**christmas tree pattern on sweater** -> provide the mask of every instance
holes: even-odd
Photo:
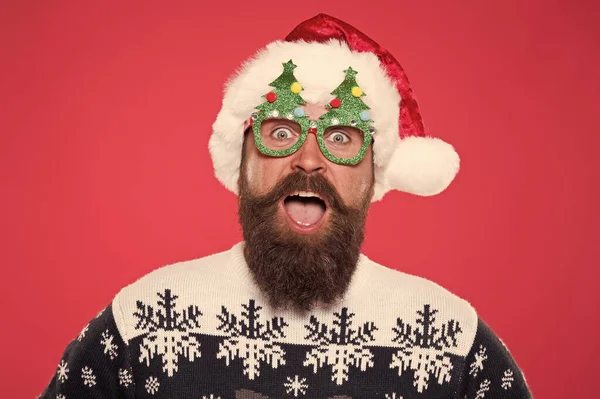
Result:
[[[135,284],[86,325],[84,337],[76,336],[58,360],[55,374],[40,398],[210,398],[214,399],[235,398],[449,398],[470,399],[531,398],[522,373],[507,349],[482,320],[475,316],[473,328],[465,315],[450,311],[432,294],[423,295],[429,302],[407,301],[401,309],[393,304],[380,311],[375,305],[369,313],[362,302],[349,300],[332,309],[316,312],[301,318],[294,314],[272,312],[259,294],[251,295],[241,287],[232,297],[217,297],[214,292],[199,296],[189,289],[183,274],[181,284],[165,278],[165,284]],[[469,342],[463,355],[459,355],[465,342]],[[380,313],[398,316],[383,318]]]

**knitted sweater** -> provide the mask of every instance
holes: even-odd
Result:
[[[468,303],[430,281],[381,266],[361,255],[354,277],[342,302],[332,310],[315,310],[307,315],[272,311],[253,281],[245,261],[241,242],[228,251],[200,259],[178,263],[155,270],[119,292],[110,304],[96,316],[66,348],[53,378],[40,397],[44,399],[116,398],[247,399],[283,398],[382,398],[386,399],[431,398],[490,399],[531,397],[522,373],[503,344],[478,316]]]

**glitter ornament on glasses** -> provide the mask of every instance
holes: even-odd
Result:
[[[371,142],[374,130],[370,124],[369,107],[359,98],[365,95],[355,80],[357,72],[350,67],[344,71],[345,75],[344,81],[330,94],[337,96],[328,104],[328,112],[317,121],[309,121],[302,105],[307,104],[300,94],[303,88],[292,73],[296,66],[291,60],[283,64],[284,72],[269,85],[275,89],[263,96],[267,101],[256,107],[259,111],[252,114],[252,127],[256,145],[260,152],[268,156],[281,157],[291,155],[301,147],[310,133],[315,134],[321,151],[326,158],[335,163],[345,165],[355,165],[362,161]],[[262,125],[265,120],[270,120],[268,127]],[[279,115],[284,115],[278,120]]]
[[[363,159],[368,148],[372,141],[372,136],[375,131],[371,125],[374,121],[370,119],[369,107],[359,98],[366,95],[356,82],[356,76],[358,72],[349,67],[345,72],[345,77],[343,81],[331,94],[337,97],[328,104],[329,111],[320,118],[318,129],[326,134],[317,136],[321,148],[326,157],[335,163],[349,165],[356,165]],[[352,144],[348,150],[343,150],[331,143],[329,132],[336,132],[335,126],[348,126],[353,128],[344,130],[350,140],[354,139],[359,141]]]
[[[290,59],[289,61],[283,64],[284,70],[278,78],[269,84],[274,89],[263,97],[267,100],[255,108],[259,111],[253,114],[252,119],[252,126],[256,145],[260,152],[266,155],[271,156],[278,157],[290,155],[299,149],[306,138],[306,135],[299,135],[298,140],[291,146],[282,149],[274,148],[266,143],[261,134],[261,129],[262,123],[265,119],[276,118],[280,115],[285,115],[287,120],[294,121],[300,125],[303,131],[309,129],[309,121],[304,111],[300,106],[306,104],[306,102],[299,93],[304,89],[296,79],[293,72],[296,67]]]

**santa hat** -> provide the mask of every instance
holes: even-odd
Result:
[[[232,79],[227,83],[221,109],[213,126],[213,133],[208,144],[217,179],[227,188],[237,194],[244,126],[258,105],[265,101],[263,96],[272,89],[268,86],[282,71],[282,63],[292,59],[297,68],[293,72],[303,88],[302,97],[309,103],[328,104],[334,97],[331,93],[344,78],[344,71],[350,67],[357,71],[356,81],[366,94],[363,100],[369,107],[375,130],[374,139],[375,193],[372,201],[379,201],[390,189],[423,196],[435,195],[445,190],[457,174],[459,167],[459,156],[451,145],[439,139],[426,135],[417,103],[404,71],[398,62],[390,53],[364,34],[345,22],[324,14],[320,14],[297,26],[284,40],[270,43],[245,62]]]

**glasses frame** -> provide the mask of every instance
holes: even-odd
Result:
[[[339,157],[331,153],[327,147],[325,142],[324,135],[328,128],[339,126],[343,127],[346,125],[331,125],[322,120],[310,120],[305,116],[300,117],[290,114],[285,119],[278,116],[267,116],[262,112],[254,113],[250,121],[256,146],[262,154],[273,157],[283,157],[291,155],[298,151],[302,146],[306,140],[309,134],[315,134],[321,153],[330,161],[337,164],[354,166],[361,162],[364,158],[369,146],[373,141],[372,133],[369,131],[364,131],[360,129],[363,133],[363,143],[357,154],[350,158],[345,158]],[[281,150],[274,150],[269,148],[263,143],[261,133],[262,122],[267,119],[278,119],[294,121],[300,125],[301,129],[301,135],[297,142],[289,148]]]

